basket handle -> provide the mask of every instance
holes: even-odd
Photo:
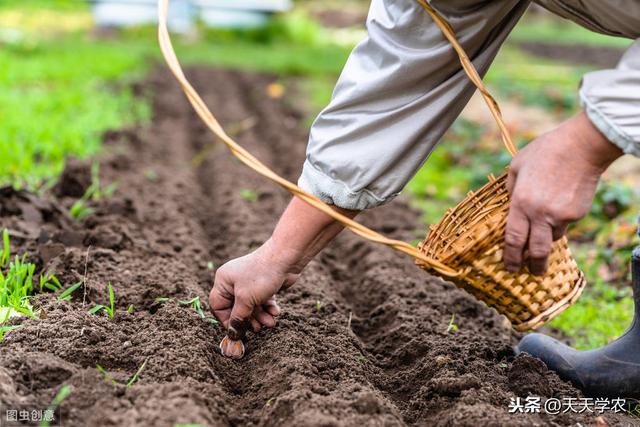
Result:
[[[169,0],[158,0],[159,12],[158,37],[161,50],[167,65],[180,84],[183,91],[196,112],[205,124],[228,148],[234,156],[247,166],[285,189],[300,199],[331,217],[356,234],[368,240],[389,246],[411,256],[425,264],[443,276],[451,278],[460,276],[462,272],[451,268],[421,252],[415,247],[406,242],[389,238],[339,213],[315,196],[306,192],[295,184],[278,175],[236,142],[228,135],[208,108],[202,99],[186,78],[173,48],[167,26],[167,21]],[[516,151],[506,127],[503,122],[499,108],[495,100],[488,92],[476,70],[458,43],[450,26],[423,0],[417,0],[433,18],[453,46],[460,57],[461,64],[471,80],[482,93],[500,128],[506,148],[512,155]]]

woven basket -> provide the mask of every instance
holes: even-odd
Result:
[[[196,112],[207,126],[231,152],[244,164],[342,224],[356,234],[371,241],[389,246],[413,257],[419,266],[456,284],[508,318],[516,329],[521,331],[538,327],[561,312],[577,299],[585,285],[584,277],[570,253],[565,237],[553,244],[547,273],[542,277],[536,277],[523,270],[515,274],[508,272],[502,261],[505,225],[509,206],[509,196],[506,186],[506,175],[489,178],[489,183],[477,192],[472,192],[433,227],[418,248],[406,242],[388,238],[340,213],[316,197],[281,177],[240,145],[226,133],[184,74],[172,46],[166,23],[169,0],[159,0],[159,43],[166,61]],[[517,151],[502,117],[498,104],[489,93],[472,63],[458,42],[453,29],[425,0],[416,0],[433,19],[455,51],[465,72],[484,98],[500,130],[503,143],[510,154],[514,155]]]
[[[517,273],[508,272],[502,260],[505,227],[509,206],[509,194],[506,186],[507,174],[497,177],[490,176],[487,184],[476,192],[470,192],[465,199],[454,208],[449,210],[438,224],[431,226],[425,239],[418,247],[427,257],[435,259],[460,272],[459,276],[451,279],[455,284],[507,317],[515,329],[522,331],[539,327],[571,305],[580,295],[585,285],[584,277],[571,254],[566,237],[553,243],[547,273],[543,276],[533,276],[524,269]],[[426,270],[437,273],[430,265],[417,260],[417,264]]]

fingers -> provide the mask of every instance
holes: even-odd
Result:
[[[264,304],[263,305],[264,310],[271,315],[275,317],[280,315],[281,311],[281,310],[278,304],[277,304],[275,296],[273,296]]]
[[[523,258],[523,252],[528,239],[530,226],[528,218],[526,216],[515,203],[511,205],[507,219],[505,234],[505,245],[503,257],[503,261],[508,270],[514,273],[520,270]]]
[[[542,276],[546,271],[548,258],[551,250],[551,246],[553,239],[553,231],[551,226],[545,222],[536,222],[531,224],[531,228],[529,238],[529,270],[533,275]]]
[[[237,294],[230,314],[228,328],[230,330],[234,328],[241,338],[246,330],[249,322],[252,328],[260,330],[258,323],[253,323],[256,321],[251,316],[254,309],[254,305],[249,298],[244,298]]]
[[[228,326],[229,320],[234,301],[233,295],[221,281],[220,282],[216,276],[216,281],[209,295],[209,302],[210,308],[214,315],[223,325],[226,329]]]
[[[553,241],[556,241],[560,239],[566,234],[568,225],[567,224],[563,224],[553,228]]]

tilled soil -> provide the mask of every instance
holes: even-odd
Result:
[[[107,153],[101,164],[102,183],[118,182],[115,195],[91,203],[97,211],[78,224],[68,216],[67,209],[89,183],[88,165],[71,161],[54,193],[42,198],[8,189],[0,191],[0,221],[11,230],[14,247],[28,251],[41,268],[56,275],[65,285],[85,281],[71,301],[59,301],[49,292],[36,297],[40,318],[19,320],[24,327],[8,333],[0,346],[0,403],[6,408],[41,409],[47,406],[63,383],[71,386],[71,393],[61,406],[63,426],[172,426],[183,422],[204,425],[353,426],[373,425],[486,426],[595,425],[595,414],[508,414],[509,398],[534,394],[544,397],[579,397],[581,393],[549,372],[541,362],[526,356],[514,358],[512,347],[516,338],[502,318],[450,284],[425,274],[407,258],[345,232],[309,266],[295,286],[279,297],[284,311],[276,328],[248,337],[246,357],[238,362],[221,357],[217,346],[225,331],[177,301],[199,297],[205,309],[213,274],[209,262],[217,266],[260,245],[268,236],[290,196],[238,164],[199,122],[171,77],[159,70],[137,89],[152,95],[155,114],[150,128],[105,134]],[[303,115],[285,100],[267,98],[265,88],[275,77],[195,67],[187,73],[226,127],[250,150],[284,176],[295,180],[304,158],[306,135],[300,124]],[[362,217],[362,221],[395,238],[415,240],[419,215],[399,200]],[[107,283],[113,284],[117,300],[115,319],[86,312],[94,305],[107,303]],[[138,382],[128,388],[123,384],[147,361]],[[612,425],[629,425],[631,419],[605,416]],[[118,384],[114,385],[95,366],[99,363]],[[453,313],[459,330],[447,331]]]

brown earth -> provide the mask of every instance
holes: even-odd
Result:
[[[0,223],[11,230],[12,242],[21,251],[28,250],[41,268],[55,274],[65,285],[85,281],[71,301],[58,301],[50,292],[37,296],[34,302],[40,309],[39,319],[19,319],[23,327],[8,333],[0,346],[0,404],[6,408],[43,409],[65,383],[72,391],[60,407],[64,426],[168,426],[184,423],[204,425],[360,426],[365,425],[492,426],[595,425],[595,414],[507,414],[510,398],[535,394],[544,397],[579,397],[579,391],[561,381],[540,362],[527,356],[514,358],[512,346],[517,338],[499,316],[456,288],[417,269],[408,258],[345,233],[307,267],[298,284],[279,297],[284,312],[276,328],[248,337],[246,358],[238,362],[221,357],[217,345],[225,332],[179,301],[199,296],[205,306],[212,279],[208,261],[217,266],[260,245],[268,236],[289,196],[238,164],[198,121],[172,79],[160,70],[138,89],[153,95],[154,117],[150,128],[105,134],[107,152],[101,164],[102,183],[118,182],[115,196],[91,203],[97,211],[77,225],[67,214],[68,207],[88,184],[87,166],[72,161],[53,194],[41,198],[7,189],[0,191]],[[267,98],[264,90],[276,77],[192,67],[187,74],[222,121],[248,149],[288,178],[296,178],[303,160],[306,135],[299,125],[303,115],[284,100]],[[362,216],[364,222],[392,237],[415,240],[419,215],[402,200]],[[106,303],[108,282],[114,285],[118,309],[114,319],[86,312],[92,305]],[[611,425],[633,425],[630,417],[605,415]],[[146,361],[138,382],[130,388],[122,385]],[[99,363],[119,384],[114,386],[95,367]],[[453,313],[460,330],[446,332]],[[256,200],[241,196],[241,189],[255,190]]]

